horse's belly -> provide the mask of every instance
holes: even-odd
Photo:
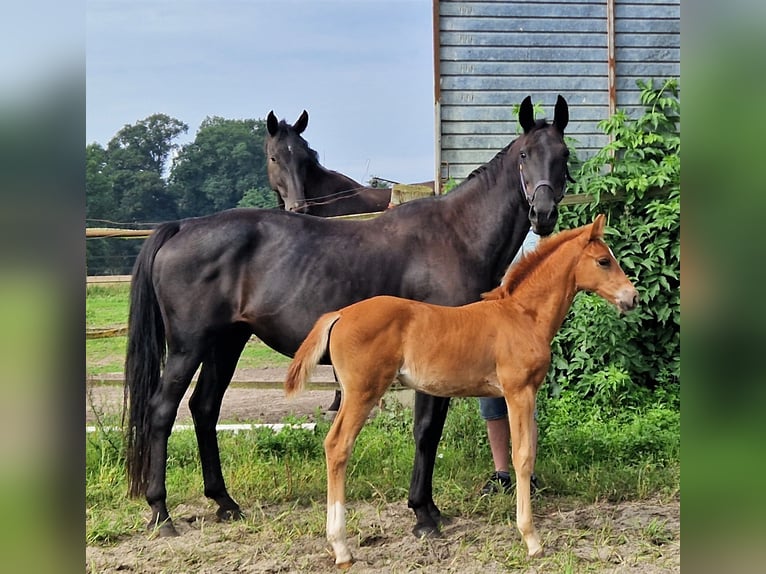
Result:
[[[459,373],[449,374],[426,370],[414,371],[404,366],[397,375],[397,379],[405,386],[432,395],[442,397],[503,397],[502,389],[493,370],[483,375],[478,375],[474,373]]]

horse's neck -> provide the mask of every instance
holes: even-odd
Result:
[[[309,197],[321,197],[333,194],[353,191],[363,187],[360,183],[340,173],[327,169],[317,163],[311,165],[307,173],[305,191]]]
[[[528,215],[529,206],[523,199],[517,178],[503,173],[507,166],[498,165],[493,168],[488,167],[465,181],[457,188],[444,197],[444,202],[449,205],[447,211],[456,215],[447,223],[451,228],[456,229],[460,237],[464,238],[467,247],[492,266],[494,275],[491,279],[491,285],[496,285],[520,248],[530,226]],[[503,158],[495,158],[494,162],[501,162]]]
[[[552,253],[540,262],[538,266],[530,270],[528,274],[502,303],[523,308],[528,315],[535,317],[534,328],[541,330],[546,339],[550,342],[560,328],[577,292],[574,272],[582,247],[580,239],[576,237],[562,244]]]

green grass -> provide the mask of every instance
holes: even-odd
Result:
[[[116,284],[114,285],[92,285],[87,287],[86,296],[86,329],[103,329],[126,326],[128,319],[129,284]],[[97,339],[86,339],[86,375],[91,375],[119,374],[123,372],[124,361],[127,339],[124,335]],[[286,366],[291,359],[269,348],[253,336],[246,346],[238,364],[239,368],[256,368],[278,366]]]
[[[556,500],[592,501],[656,498],[672,499],[680,493],[679,417],[669,412],[664,418],[664,429],[648,447],[643,434],[632,429],[643,419],[640,413],[617,420],[614,416],[589,424],[588,431],[595,434],[574,433],[570,439],[552,430],[553,420],[540,425],[541,440],[536,469],[545,490],[537,502]],[[314,432],[294,428],[276,434],[264,429],[236,434],[219,433],[222,464],[229,489],[246,509],[273,503],[290,503],[317,513],[317,528],[323,528],[321,517],[326,490],[323,440],[330,424],[321,421]],[[476,494],[492,464],[485,431],[475,399],[457,399],[450,410],[438,451],[434,477],[434,498],[448,515],[475,515],[491,521],[511,522],[516,511],[513,497],[478,498]],[[414,453],[411,410],[400,407],[384,409],[364,427],[356,443],[349,467],[347,482],[347,499],[386,503],[406,499]],[[118,433],[99,431],[86,438],[86,530],[89,543],[106,543],[142,529],[147,510],[144,502],[126,499],[122,438]],[[170,436],[167,482],[169,508],[201,496],[201,469],[193,431],[178,431]],[[647,538],[665,537],[660,523],[647,528]],[[578,414],[595,418],[595,408],[586,404]],[[588,446],[593,436],[600,436],[601,447],[594,451]],[[648,434],[658,429],[650,424],[645,430]],[[569,420],[572,430],[578,426]]]

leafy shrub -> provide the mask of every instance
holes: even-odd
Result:
[[[680,378],[680,106],[676,80],[668,80],[655,90],[653,82],[638,82],[645,114],[634,121],[621,110],[598,126],[611,137],[611,142],[581,165],[573,191],[591,196],[594,202],[562,207],[560,221],[561,228],[571,228],[591,222],[597,213],[606,213],[608,220],[606,238],[621,265],[639,290],[640,304],[636,311],[623,317],[601,300],[586,294],[578,295],[567,318],[553,343],[553,363],[549,374],[550,394],[555,397],[568,390],[583,398],[595,398],[598,404],[615,408],[642,404],[648,397],[647,391],[658,392],[669,403],[677,403]]]

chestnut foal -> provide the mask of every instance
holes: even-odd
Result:
[[[288,372],[285,389],[288,396],[300,392],[315,367],[328,351],[345,397],[325,440],[328,485],[327,496],[327,537],[334,550],[337,566],[349,566],[353,560],[346,539],[345,512],[345,476],[353,445],[370,412],[394,380],[419,391],[440,397],[504,396],[509,408],[512,442],[512,457],[517,487],[517,524],[530,556],[542,555],[541,541],[533,522],[530,495],[530,479],[536,454],[531,433],[536,392],[546,376],[551,360],[550,345],[578,291],[592,291],[615,305],[622,313],[634,309],[639,296],[603,240],[605,217],[599,214],[592,224],[544,238],[536,249],[507,271],[500,286],[482,296],[482,301],[458,307],[447,307],[388,296],[377,296],[321,316],[298,350]]]

